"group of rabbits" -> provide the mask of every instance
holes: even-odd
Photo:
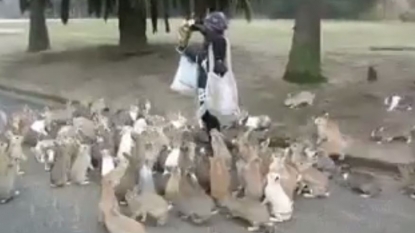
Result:
[[[313,121],[317,138],[291,140],[287,145],[279,147],[271,146],[272,136],[256,137],[255,131],[267,132],[272,125],[269,117],[245,115],[232,126],[220,131],[212,130],[208,133],[180,114],[168,114],[164,116],[150,114],[151,104],[148,100],[135,102],[128,108],[113,111],[102,98],[90,103],[70,102],[63,108],[47,109],[39,113],[27,109],[14,115],[6,127],[7,140],[0,142],[0,198],[7,201],[16,194],[14,187],[15,176],[21,171],[18,164],[26,159],[22,149],[23,142],[31,147],[30,153],[41,163],[50,174],[51,186],[57,188],[72,184],[87,185],[94,170],[100,173],[101,193],[98,209],[99,222],[111,233],[126,232],[145,232],[145,224],[167,225],[171,212],[195,224],[206,224],[214,214],[222,213],[229,217],[243,219],[249,224],[248,230],[253,231],[274,226],[278,223],[290,220],[293,214],[295,199],[300,195],[309,198],[324,198],[330,195],[329,187],[330,177],[366,197],[379,195],[381,187],[373,175],[356,171],[334,164],[333,155],[340,160],[345,159],[348,140],[341,132],[337,124],[326,114],[316,117]]]

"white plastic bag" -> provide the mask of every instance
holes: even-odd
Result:
[[[173,82],[170,86],[171,90],[175,91],[183,95],[191,96],[195,96],[197,91],[197,84],[198,68],[197,63],[195,63],[191,62],[188,58],[182,55],[180,59],[178,68],[175,75]]]
[[[236,116],[239,112],[238,93],[236,81],[234,75],[232,68],[231,59],[230,43],[227,39],[227,44],[226,63],[228,70],[226,74],[222,78],[213,72],[214,63],[214,59],[212,46],[209,47],[208,52],[209,67],[208,72],[208,78],[206,88],[206,101],[207,109],[215,113],[218,113],[224,116]]]

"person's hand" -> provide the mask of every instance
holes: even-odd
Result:
[[[228,70],[227,68],[222,61],[216,61],[214,67],[214,71],[215,73],[220,75],[221,76],[225,75]]]

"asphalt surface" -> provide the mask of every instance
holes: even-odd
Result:
[[[0,205],[0,233],[102,233],[106,232],[97,222],[97,206],[99,195],[99,186],[95,184],[80,187],[76,185],[58,189],[52,189],[49,185],[49,175],[44,171],[42,166],[37,164],[31,156],[29,160],[23,167],[27,173],[18,179],[18,185],[21,195],[12,201],[4,205]],[[328,232],[347,233],[355,232],[374,233],[414,233],[415,221],[415,202],[397,191],[397,183],[391,179],[381,175],[385,191],[376,199],[364,199],[335,184],[331,184],[331,196],[325,199],[318,199],[314,200],[302,199],[297,200],[295,204],[295,211],[293,220],[287,223],[280,224],[276,232],[293,233]],[[245,232],[243,222],[228,220],[221,216],[216,216],[207,226],[193,226],[175,217],[171,218],[165,227],[148,227],[147,232],[165,233],[174,231],[184,233],[228,233]],[[20,107],[24,102],[0,94],[0,106],[7,111],[12,111]],[[38,108],[42,106],[29,104],[29,106]]]

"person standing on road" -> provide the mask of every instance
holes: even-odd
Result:
[[[206,16],[206,18],[202,21],[189,23],[190,31],[198,31],[203,35],[204,39],[203,45],[201,50],[189,47],[179,46],[178,51],[189,59],[189,60],[198,64],[198,100],[199,106],[197,115],[202,121],[209,135],[210,129],[216,129],[220,132],[221,125],[218,118],[211,113],[206,107],[206,89],[208,76],[207,73],[211,65],[213,65],[213,72],[220,77],[222,77],[227,73],[228,69],[225,63],[227,49],[227,40],[224,35],[224,34],[228,27],[228,20],[223,12],[212,12]],[[208,53],[210,45],[212,47],[214,60],[214,64],[209,64],[208,59]]]

